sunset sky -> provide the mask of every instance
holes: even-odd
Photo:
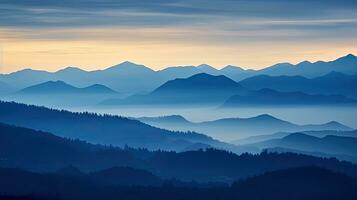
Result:
[[[357,54],[357,0],[301,0],[297,1],[269,0],[157,0],[150,1],[140,0],[125,0],[121,1],[107,0],[50,0],[44,1],[0,0],[0,73],[6,73],[25,68],[42,69],[52,71],[68,66],[76,66],[87,70],[102,69],[128,60],[136,63],[143,64],[156,70],[170,66],[208,64],[220,68],[228,64],[248,68],[259,69],[280,62],[297,63],[304,60],[314,61],[321,60],[331,60],[349,53]]]

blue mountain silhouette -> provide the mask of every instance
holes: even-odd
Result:
[[[215,138],[227,141],[231,141],[235,139],[257,135],[268,134],[268,133],[272,134],[278,132],[296,132],[300,131],[323,130],[332,130],[347,131],[353,129],[337,122],[330,122],[323,124],[315,124],[299,125],[270,116],[270,115],[265,114],[249,118],[227,118],[210,121],[199,122],[194,123],[187,120],[181,116],[146,117],[136,118],[140,121],[158,127],[178,131],[185,131],[190,130],[204,133]]]
[[[0,122],[53,133],[54,134],[63,137],[85,140],[89,142],[100,144],[123,146],[128,145],[134,147],[139,147],[151,149],[164,149],[180,151],[195,143],[204,143],[216,148],[227,149],[236,152],[242,152],[245,150],[233,145],[219,141],[205,135],[193,132],[174,132],[150,126],[139,121],[118,116],[104,115],[104,116],[92,113],[77,113],[61,110],[48,109],[48,108],[15,103],[5,102],[0,102]]]
[[[103,85],[101,85],[97,84],[82,88],[78,88],[68,84],[62,81],[50,81],[36,85],[31,86],[23,89],[18,92],[20,94],[84,94],[82,93],[91,94],[107,94],[116,93],[115,91]]]
[[[283,148],[302,151],[305,152],[320,152],[328,155],[328,154],[339,157],[338,155],[346,156],[354,157],[354,160],[357,161],[356,157],[357,149],[357,137],[347,137],[332,135],[328,135],[321,138],[309,135],[302,133],[292,133],[280,139],[275,139],[267,140],[262,142],[250,144],[249,145],[261,148]]]
[[[312,136],[321,138],[326,136],[328,135],[332,135],[346,137],[353,137],[357,138],[357,130],[352,130],[350,127],[348,130],[348,128],[344,130],[344,128],[334,130],[334,128],[330,127],[329,128],[330,124],[334,124],[336,122],[331,122],[324,125],[327,126],[324,131],[323,127],[321,130],[316,130],[312,131],[312,127],[310,131],[298,131],[301,133]],[[291,132],[277,132],[277,133],[252,136],[245,138],[233,141],[231,142],[234,144],[241,145],[243,144],[256,143],[268,140],[275,139],[280,139],[291,134]],[[306,125],[309,126],[317,126],[315,125]]]
[[[357,96],[357,75],[347,75],[337,72],[333,71],[323,76],[309,79],[302,76],[274,76],[260,75],[245,79],[239,82],[242,85],[250,89],[257,90],[267,88],[284,92],[292,92],[299,91],[311,94],[328,94],[343,95],[356,98]]]
[[[349,104],[356,104],[357,100],[340,95],[312,95],[301,92],[280,92],[270,89],[266,89],[256,90],[258,91],[252,91],[249,93],[241,95],[236,95],[232,96],[226,100],[222,106],[224,108],[249,105],[327,105],[344,104],[348,105]]]
[[[146,95],[135,95],[125,99],[110,99],[105,101],[101,103],[107,105],[116,104],[209,104],[220,103],[229,97],[235,94],[239,93],[243,93],[247,90],[236,82],[222,75],[217,76],[201,73],[192,76],[188,78],[176,79],[167,82],[162,85],[156,89],[152,92]]]
[[[349,75],[353,75],[357,74],[357,59],[355,55],[350,54],[333,61],[326,62],[320,61],[312,63],[307,61],[294,65],[287,63],[277,64],[261,70],[245,70],[239,67],[229,65],[220,70],[215,69],[208,65],[191,66],[173,67],[169,67],[163,70],[154,71],[144,66],[133,63],[127,61],[103,70],[87,71],[74,67],[70,67],[54,72],[50,72],[38,70],[27,69],[8,74],[0,74],[0,81],[4,82],[13,87],[19,88],[23,88],[49,81],[61,80],[77,87],[84,87],[89,85],[98,84],[105,85],[117,91],[130,94],[143,93],[151,91],[168,81],[177,78],[187,78],[193,75],[201,73],[207,73],[213,75],[224,75],[236,81],[246,78],[258,75],[262,75],[279,76],[283,75],[294,76],[296,75],[308,77],[314,77],[321,76],[333,71],[344,73]]]

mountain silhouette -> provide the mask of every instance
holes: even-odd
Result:
[[[339,130],[333,130],[333,128],[326,128],[326,130],[304,131],[298,131],[304,134],[312,136],[321,138],[326,136],[329,135],[341,136],[346,137],[357,137],[357,131],[355,130],[347,130],[349,129],[343,130],[343,127]],[[279,132],[272,134],[268,134],[252,136],[245,138],[233,141],[231,142],[238,145],[246,144],[262,142],[262,141],[276,139],[280,139],[291,134],[291,132]],[[313,126],[311,125],[306,125],[309,126]],[[328,123],[326,124],[330,124],[332,123]]]
[[[222,106],[227,108],[231,107],[251,105],[325,105],[344,104],[348,105],[349,104],[356,104],[357,100],[340,95],[312,95],[301,92],[280,92],[270,89],[260,89],[262,90],[252,91],[246,94],[240,95],[236,95],[232,96],[226,100]]]
[[[105,105],[118,104],[213,104],[218,103],[223,101],[227,98],[237,93],[245,92],[245,89],[241,85],[234,81],[222,75],[217,76],[201,73],[192,76],[188,78],[176,79],[167,82],[162,85],[156,89],[152,92],[146,95],[136,95],[129,97],[125,99],[110,99],[105,101],[101,103]]]
[[[289,198],[294,200],[303,199],[309,200],[318,199],[332,200],[337,199],[354,200],[357,196],[356,190],[357,185],[357,181],[349,176],[319,167],[313,166],[303,166],[294,168],[278,170],[248,178],[248,179],[238,181],[231,185],[225,185],[221,186],[213,185],[208,186],[193,184],[178,185],[174,182],[170,182],[166,185],[156,186],[137,186],[123,185],[119,186],[114,184],[106,185],[99,181],[91,181],[92,175],[88,174],[82,177],[44,173],[39,173],[16,169],[0,168],[0,177],[0,193],[9,195],[4,199],[19,200],[27,200],[40,199],[45,200],[61,198],[66,199],[101,199],[104,197],[109,200],[120,199],[134,199],[139,200],[148,199],[155,199],[162,200],[169,199],[173,196],[177,199],[218,200],[229,199],[240,199],[244,200],[253,199],[263,199],[272,200]]]
[[[195,143],[204,143],[214,147],[226,149],[237,152],[241,152],[244,150],[233,145],[221,142],[205,135],[193,132],[174,132],[150,126],[139,121],[123,117],[107,115],[100,115],[92,113],[76,113],[63,110],[48,109],[44,107],[30,106],[23,104],[4,102],[0,102],[0,108],[2,112],[0,114],[0,122],[53,133],[59,136],[75,139],[79,139],[98,144],[122,146],[128,145],[134,147],[153,149],[182,150]]]
[[[333,172],[325,169],[313,166],[307,166],[305,167],[301,167],[281,170],[267,173],[241,181],[235,183],[232,187],[236,189],[235,194],[242,199],[296,199],[294,200],[303,199],[311,200],[318,199],[353,199],[356,195],[353,188],[356,188],[356,180],[342,174]]]
[[[286,92],[290,92],[299,91],[304,92],[310,94],[325,94],[329,95],[333,94],[338,95],[343,95],[355,98],[357,93],[357,75],[347,75],[334,71],[322,76],[314,78],[306,78],[302,76],[276,76],[260,75],[249,78],[239,82],[243,86],[253,90],[257,90],[267,88],[279,91]]]
[[[147,67],[126,61],[103,70],[87,71],[74,67],[69,67],[53,72],[49,72],[45,71],[28,69],[22,70],[8,74],[0,74],[0,81],[4,82],[13,87],[18,88],[23,88],[49,81],[61,80],[76,87],[84,87],[89,85],[98,84],[105,85],[119,92],[129,94],[146,93],[151,91],[168,81],[178,78],[187,78],[193,75],[201,73],[207,73],[213,75],[224,75],[235,81],[239,81],[249,77],[258,75],[281,76],[302,76],[310,78],[321,76],[334,71],[349,75],[353,75],[357,74],[357,59],[354,55],[350,54],[332,61],[326,62],[320,61],[312,63],[307,61],[294,65],[287,63],[278,64],[259,70],[245,70],[241,68],[229,65],[220,70],[215,69],[208,65],[191,66],[171,67],[158,71],[154,71]]]
[[[333,135],[328,135],[321,138],[309,135],[302,133],[292,133],[280,139],[274,139],[252,144],[251,145],[262,148],[270,148],[277,147],[298,150],[306,152],[322,152],[326,154],[355,156],[357,152],[357,137],[345,137]]]
[[[85,93],[90,94],[90,93],[95,94],[115,93],[115,91],[103,85],[96,84],[83,88],[78,88],[68,84],[62,81],[49,81],[44,83],[43,83],[25,88],[19,91],[18,93],[23,94],[72,94],[76,93],[77,94]]]
[[[229,182],[270,171],[294,167],[314,165],[319,166],[349,175],[353,177],[357,177],[357,166],[347,162],[341,162],[335,159],[325,159],[311,156],[301,155],[290,153],[274,153],[246,154],[238,155],[230,152],[208,148],[204,150],[177,152],[172,151],[168,152],[160,150],[158,151],[149,151],[145,149],[119,148],[111,146],[94,145],[78,140],[72,140],[58,137],[52,134],[19,127],[0,124],[0,144],[1,166],[3,167],[28,169],[32,171],[47,172],[54,172],[61,175],[82,176],[77,170],[73,170],[73,167],[77,168],[83,172],[90,172],[113,168],[112,170],[106,171],[104,181],[119,183],[124,180],[115,180],[123,171],[122,167],[129,167],[148,171],[161,178],[168,179],[174,178],[183,181],[214,182]],[[145,172],[143,177],[147,177],[155,183],[155,178]],[[62,170],[68,166],[72,166],[70,170]],[[143,174],[141,171],[133,171],[137,174]],[[121,167],[118,173],[116,167]],[[129,176],[131,172],[125,172],[128,176]]]
[[[288,64],[290,63],[285,63],[277,64],[267,68],[260,70],[258,70],[256,74],[261,74],[273,76],[282,76],[280,75],[294,76],[298,75],[307,77],[311,78],[314,77],[321,76],[330,72],[335,71],[351,75],[357,74],[357,57],[351,54],[347,55],[339,58],[333,61],[326,62],[320,61],[312,63],[307,61],[302,62],[296,65]]]
[[[293,132],[313,130],[334,130],[347,131],[353,129],[337,122],[330,122],[323,124],[315,124],[299,125],[286,121],[282,120],[266,114],[265,114],[254,117],[248,118],[225,118],[212,121],[206,121],[195,123],[191,122],[180,116],[147,117],[137,118],[138,120],[153,126],[178,131],[187,131],[189,130],[204,133],[210,136],[226,141],[231,141],[235,139],[270,133],[271,134],[284,131],[287,132]]]

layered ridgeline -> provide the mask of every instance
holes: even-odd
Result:
[[[293,133],[289,132],[276,132],[278,133],[250,136],[245,138],[232,141],[232,143],[240,145],[245,144],[262,142],[262,141],[274,139],[280,139]],[[357,137],[357,130],[353,130],[347,131],[349,130],[344,131],[338,130],[331,130],[331,127],[329,131],[329,129],[317,131],[302,131],[298,132],[301,133],[312,136],[321,138],[330,135],[346,137],[353,137],[351,138]]]
[[[197,105],[210,104],[218,104],[222,102],[231,96],[238,93],[244,93],[248,91],[236,82],[222,75],[218,76],[211,75],[203,73],[186,78],[170,80],[159,87],[152,92],[146,95],[136,95],[123,99],[109,99],[100,103],[103,105],[137,104],[142,104],[147,105],[158,104],[162,105],[167,104],[193,104]]]
[[[314,165],[342,173],[357,178],[357,166],[347,162],[341,162],[335,159],[324,159],[310,156],[287,153],[280,154],[276,153],[264,153],[254,155],[246,154],[239,155],[225,151],[212,149],[182,152],[149,151],[144,149],[120,148],[90,144],[82,141],[66,139],[47,133],[29,129],[0,124],[0,155],[1,159],[0,163],[0,167],[15,168],[20,168],[28,170],[43,172],[52,172],[60,170],[60,174],[67,174],[78,176],[82,175],[78,170],[88,173],[93,171],[106,170],[99,173],[91,173],[92,177],[111,184],[138,184],[142,180],[147,179],[147,184],[156,184],[160,182],[160,179],[175,179],[183,181],[214,182],[222,182],[229,183],[236,180],[264,173],[265,172],[288,168]],[[129,174],[132,174],[132,178],[128,180]],[[128,169],[124,167],[134,168],[139,170]],[[1,176],[0,180],[4,180]]]
[[[213,105],[224,105],[221,107],[230,107],[250,105],[276,105],[280,104],[291,105],[302,105],[335,104],[356,104],[357,100],[337,95],[311,95],[300,92],[280,92],[270,89],[254,90],[250,90],[244,87],[240,84],[222,75],[216,76],[203,73],[182,79],[175,79],[165,83],[150,93],[145,95],[135,95],[122,99],[109,99],[102,102],[101,105],[174,105]]]
[[[357,100],[340,95],[322,95],[318,94],[312,95],[301,92],[280,92],[275,90],[269,89],[262,89],[255,91],[251,91],[245,94],[237,94],[230,97],[223,103],[222,108],[228,108],[241,106],[264,105],[270,106],[289,105],[297,106],[302,105],[357,105]]]
[[[110,182],[103,182],[100,175],[99,179],[91,174],[85,174],[76,176],[67,174],[43,174],[14,169],[0,169],[0,193],[5,194],[0,196],[1,199],[21,200],[31,200],[40,199],[44,200],[63,199],[73,200],[78,199],[96,199],[100,200],[104,198],[108,200],[121,199],[131,199],[139,200],[150,199],[165,200],[174,198],[179,199],[216,200],[233,199],[240,199],[244,200],[253,199],[261,199],[272,200],[285,198],[294,199],[303,199],[307,200],[322,199],[332,200],[336,199],[353,200],[357,198],[357,180],[343,174],[317,167],[299,167],[288,169],[280,170],[249,178],[235,183],[230,186],[218,186],[214,185],[208,186],[197,186],[193,184],[175,185],[171,182],[157,186],[143,186],[139,187],[135,185],[120,185]]]
[[[62,81],[49,81],[47,82],[27,87],[23,89],[18,92],[17,93],[21,95],[31,95],[46,94],[44,95],[53,94],[111,94],[116,93],[115,91],[103,85],[98,84],[90,85],[91,86],[81,88],[75,87],[66,83]]]
[[[243,86],[250,89],[255,90],[260,90],[265,88],[269,88],[275,90],[285,92],[292,92],[299,91],[310,94],[340,95],[355,98],[357,97],[357,75],[349,75],[337,72],[331,72],[326,75],[314,78],[306,78],[302,76],[276,76],[260,75],[245,79],[239,82]]]
[[[353,75],[357,74],[357,57],[350,54],[329,62],[325,62],[321,61],[313,63],[305,61],[295,65],[287,63],[282,63],[271,66],[261,70],[245,70],[239,67],[231,66],[227,66],[219,70],[207,65],[191,66],[171,67],[158,71],[154,71],[147,67],[129,62],[125,62],[108,68],[103,70],[89,71],[85,71],[81,69],[73,67],[69,67],[55,72],[51,72],[27,69],[12,73],[0,75],[0,81],[6,83],[11,86],[20,89],[48,81],[52,81],[61,80],[77,87],[84,87],[89,85],[98,84],[105,85],[119,92],[133,94],[147,92],[151,91],[168,81],[178,78],[187,78],[193,75],[201,73],[205,73],[213,75],[224,75],[236,81],[239,81],[245,78],[259,75],[282,76],[280,75],[294,76],[298,75],[310,78],[324,75],[333,71],[344,73],[349,75]]]
[[[104,100],[110,98],[117,98],[123,95],[103,85],[96,84],[81,88],[73,86],[62,81],[48,81],[46,82],[30,86],[15,92],[9,93],[1,98],[7,101],[13,101],[20,102],[28,104],[33,104],[54,107],[79,106],[95,105]]]
[[[204,133],[215,138],[226,141],[229,141],[250,136],[266,134],[272,134],[278,132],[292,132],[314,130],[340,130],[342,131],[351,130],[353,129],[334,121],[322,124],[299,125],[270,116],[265,114],[249,118],[227,118],[211,121],[207,121],[195,123],[187,120],[181,116],[173,115],[175,116],[151,117],[147,117],[137,118],[138,120],[156,127],[164,128],[169,130],[182,131],[187,131],[189,130]]]
[[[354,162],[357,162],[357,135],[353,135],[353,137],[348,137],[333,135],[328,135],[321,137],[317,137],[309,135],[302,133],[293,133],[281,138],[273,139],[268,139],[260,142],[248,144],[250,146],[258,147],[262,149],[274,149],[278,151],[294,152],[298,152],[306,154],[329,157],[336,157],[340,159],[347,160]],[[356,134],[355,130],[352,134]]]
[[[102,115],[91,113],[75,113],[67,111],[50,109],[43,107],[31,106],[23,104],[4,102],[0,102],[0,122],[21,126],[38,130],[47,131],[62,137],[77,139],[81,139],[89,142],[110,145],[123,146],[128,145],[134,147],[139,147],[151,149],[158,149],[175,150],[180,151],[189,148],[198,143],[218,148],[228,149],[238,153],[244,150],[238,147],[215,140],[205,135],[192,132],[174,132],[150,126],[139,121],[118,116]]]

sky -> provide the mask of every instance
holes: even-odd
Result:
[[[69,66],[75,66],[88,70],[102,69],[126,61],[143,64],[155,70],[171,66],[198,65],[204,63],[220,68],[230,64],[244,68],[260,69],[276,63],[285,62],[297,63],[302,61],[333,60],[349,53],[357,54],[357,1],[353,0],[188,0],[33,0],[0,0],[0,73],[6,73],[26,68],[40,69],[54,71]]]

